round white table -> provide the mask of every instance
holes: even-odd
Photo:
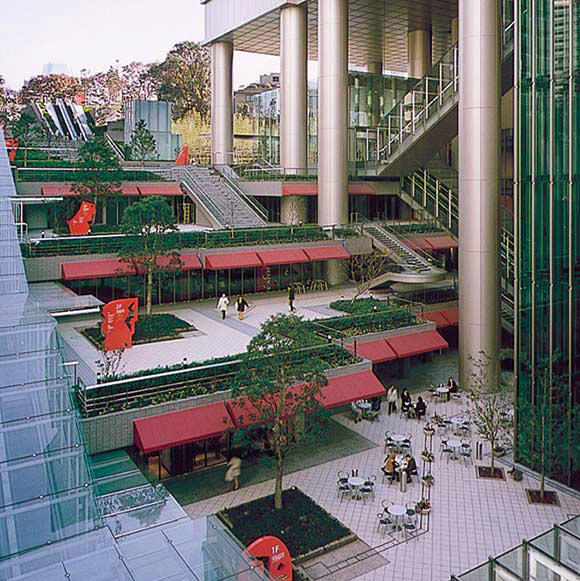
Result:
[[[356,476],[352,476],[348,478],[348,482],[349,486],[353,489],[354,496],[350,497],[357,499],[361,498],[359,491],[359,489],[365,482],[364,478]]]
[[[361,402],[360,400],[356,402],[357,407],[364,411],[365,410],[370,410],[372,406],[372,404],[363,400]]]
[[[401,522],[403,517],[406,513],[406,509],[403,505],[390,505],[387,509],[387,513],[395,518],[395,525],[399,530],[401,527]]]
[[[446,401],[449,401],[449,388],[444,386],[441,386],[436,389],[436,391],[442,398],[446,393],[447,397]]]
[[[459,427],[465,422],[465,418],[461,417],[452,417],[451,420],[453,427],[453,431],[456,432]]]
[[[407,435],[399,434],[394,434],[390,435],[391,439],[395,444],[397,448],[397,450],[400,450],[400,445],[403,441],[407,439]]]
[[[456,460],[458,458],[457,455],[457,451],[461,446],[462,442],[458,439],[449,439],[447,443],[448,446],[454,450],[454,455],[453,453],[452,459]]]

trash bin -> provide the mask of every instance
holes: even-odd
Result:
[[[407,475],[406,471],[401,471],[400,478],[400,490],[403,494],[407,491]]]
[[[476,460],[482,460],[483,452],[483,443],[479,441],[476,444],[475,454],[476,458]]]

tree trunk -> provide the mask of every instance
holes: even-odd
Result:
[[[543,501],[545,490],[545,443],[545,410],[542,410],[541,433],[541,440],[542,444],[541,448],[540,465],[540,497]]]
[[[284,463],[282,454],[277,448],[276,453],[276,474],[275,485],[274,502],[274,506],[276,510],[283,508],[282,493],[282,488],[284,468]]]
[[[495,474],[495,456],[494,452],[495,446],[495,439],[491,439],[490,441],[491,449],[491,466],[492,478]]]
[[[153,273],[150,269],[147,274],[146,291],[146,314],[151,316],[152,308],[152,303],[153,281]]]

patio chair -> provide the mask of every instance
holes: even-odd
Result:
[[[448,440],[449,440],[448,436],[441,436],[439,450],[442,451],[442,449],[448,445]]]
[[[395,479],[395,472],[386,472],[385,470],[381,469],[383,473],[382,479],[382,483],[384,483],[386,477],[388,480],[389,485],[392,484]]]
[[[406,516],[409,517],[415,517],[417,513],[416,512],[415,503],[406,503]]]
[[[355,402],[351,402],[351,408],[352,418],[355,423],[359,422],[362,418],[362,413],[361,409],[357,406]]]
[[[348,478],[349,478],[347,473],[342,471],[338,471],[337,476],[338,482],[341,484],[345,484],[348,482]]]
[[[472,449],[470,444],[464,443],[466,444],[462,444],[462,445],[460,453],[460,457],[464,462],[466,464],[470,463],[473,464]]]
[[[449,458],[454,454],[454,450],[451,448],[446,444],[441,448],[440,453],[440,458],[441,460],[445,454],[447,457],[447,463],[449,462]]]
[[[338,488],[337,493],[337,497],[340,497],[340,501],[342,502],[345,495],[349,500],[351,497],[352,493],[350,485],[346,484],[340,484]]]
[[[381,525],[382,526],[384,527],[383,532],[383,538],[388,526],[389,527],[392,527],[393,525],[392,521],[388,518],[384,512],[380,513],[377,513],[378,522],[377,527],[377,532],[381,531],[380,530]]]
[[[366,504],[365,499],[366,498],[372,499],[373,502],[374,500],[374,491],[372,487],[368,487],[364,485],[363,486],[359,488],[359,492],[361,495],[363,500],[363,504]]]
[[[364,415],[365,418],[371,422],[378,421],[380,413],[380,411],[368,410]]]
[[[364,487],[369,488],[372,490],[373,501],[375,498],[375,493],[376,475],[370,475],[365,478]]]
[[[403,522],[403,527],[405,538],[407,540],[407,536],[418,538],[416,537],[418,530],[416,520],[412,520],[414,521],[409,521]]]

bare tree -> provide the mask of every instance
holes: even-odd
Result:
[[[103,348],[100,352],[100,360],[95,361],[101,380],[110,380],[123,370],[122,360],[125,349],[115,350],[106,350]]]
[[[506,440],[510,441],[513,433],[513,419],[514,399],[513,380],[507,378],[503,375],[498,375],[495,370],[499,368],[498,359],[481,351],[478,358],[469,357],[472,369],[471,379],[466,387],[469,403],[469,414],[481,438],[489,443],[491,448],[491,468],[492,476],[495,475],[494,452],[498,443]]]
[[[351,257],[350,261],[344,263],[347,277],[356,285],[357,291],[352,300],[353,301],[369,289],[373,280],[379,276],[385,273],[387,261],[386,257],[379,253],[364,254],[356,255]]]

